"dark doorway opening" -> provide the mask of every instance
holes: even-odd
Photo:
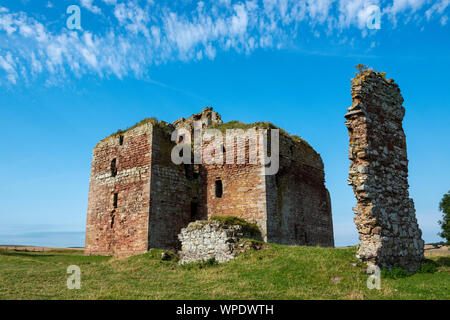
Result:
[[[192,165],[188,164],[184,164],[184,168],[185,176],[188,180],[192,180],[194,178],[193,175],[193,169]]]
[[[196,202],[191,202],[190,207],[190,222],[195,221],[199,219],[198,208],[198,203]]]

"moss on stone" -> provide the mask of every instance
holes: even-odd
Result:
[[[300,144],[312,149],[311,145],[306,141],[297,135],[290,135],[288,132],[281,128],[268,121],[264,122],[244,123],[237,120],[233,120],[225,123],[218,123],[210,126],[209,128],[213,129],[217,129],[224,133],[228,130],[235,129],[241,129],[245,130],[253,128],[260,129],[279,129],[280,134],[292,140],[296,144]],[[154,117],[149,117],[151,118],[146,118],[135,124],[123,130],[118,128],[118,130],[99,142],[97,146],[101,143],[111,138],[117,137],[123,135],[127,132],[145,124],[149,123],[156,127],[160,128],[167,134],[171,135],[174,128],[171,124],[161,121]],[[194,141],[191,141],[191,146],[194,146]]]
[[[289,138],[295,142],[298,143],[304,144],[309,147],[312,148],[309,143],[297,135],[290,135],[288,132],[281,128],[268,121],[264,122],[244,123],[237,120],[232,120],[226,123],[214,124],[210,128],[219,130],[226,133],[226,130],[239,129],[247,130],[252,128],[261,129],[268,129],[266,130],[274,129],[278,129],[281,135],[283,135]]]
[[[265,122],[243,123],[243,122],[236,120],[231,120],[231,121],[223,123],[218,123],[210,126],[210,128],[215,129],[217,129],[223,132],[227,130],[236,129],[249,129],[253,128],[268,129],[278,129],[276,126],[269,122]]]
[[[261,237],[261,232],[258,226],[254,223],[250,223],[243,219],[235,216],[214,216],[209,220],[216,221],[217,221],[225,225],[237,225],[241,226],[243,231],[248,233],[254,237],[259,238]]]
[[[99,144],[111,138],[117,137],[121,135],[123,135],[127,132],[132,130],[136,128],[149,123],[156,127],[159,127],[166,133],[172,134],[172,129],[170,124],[163,121],[161,121],[154,117],[149,117],[151,118],[146,118],[123,130],[119,129],[115,132],[111,134],[107,137],[99,142]]]
[[[209,222],[206,220],[199,220],[189,223],[188,228],[190,229],[194,229],[198,230],[203,228]]]
[[[365,65],[361,64],[359,64],[354,67],[359,71],[355,73],[355,80],[357,79],[363,82],[367,79],[367,77],[373,73],[374,74],[378,77],[382,78],[385,82],[393,83],[393,79],[386,79],[386,72],[375,70],[377,69],[370,68]]]
[[[113,133],[109,136],[107,137],[114,137],[120,135],[122,135],[127,132],[145,124],[150,123],[153,125],[155,125],[159,123],[159,120],[156,118],[152,117],[150,118],[146,118],[137,123],[132,126],[129,127],[124,130],[120,129]]]

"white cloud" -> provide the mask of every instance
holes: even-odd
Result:
[[[244,34],[246,32],[248,23],[248,17],[247,12],[244,5],[243,4],[239,4],[234,6],[235,15],[232,16],[231,21],[231,26],[230,30],[232,35],[240,34]]]
[[[392,5],[386,7],[383,11],[389,18],[393,23],[396,27],[398,19],[397,16],[401,16],[403,14],[402,20],[405,24],[410,23],[414,13],[423,8],[426,3],[430,1],[427,0],[393,0]],[[405,14],[407,12],[410,14]]]
[[[18,76],[16,70],[16,64],[13,60],[11,52],[7,52],[5,56],[0,56],[0,68],[2,68],[6,73],[8,81],[16,85],[16,81]]]
[[[440,1],[436,1],[425,13],[428,20],[434,15],[441,15],[444,11],[450,4],[450,0],[438,0]],[[443,19],[445,17],[444,15]]]
[[[426,0],[394,0],[393,2],[392,9],[392,13],[395,14],[402,12],[406,10],[411,10],[415,11],[419,9],[425,4]]]
[[[372,12],[371,10],[372,6],[376,6],[380,7],[380,0],[339,0],[339,28],[348,28],[353,25],[357,26],[359,29],[363,29],[366,27],[367,21],[370,17]]]
[[[80,0],[81,2],[82,7],[83,7],[96,14],[100,14],[101,13],[101,9],[93,4],[93,0]]]
[[[261,48],[280,49],[293,43],[309,29],[311,38],[324,38],[339,35],[346,40],[345,30],[355,28],[361,31],[362,37],[369,37],[367,46],[374,43],[366,29],[369,5],[379,5],[385,16],[395,22],[398,17],[407,18],[421,9],[428,20],[435,19],[443,26],[447,24],[446,10],[450,0],[440,0],[431,4],[426,0],[224,0],[214,2],[200,1],[163,3],[158,1],[142,0],[119,1],[115,0],[79,0],[82,7],[99,15],[100,29],[94,32],[86,28],[91,25],[81,20],[83,30],[71,31],[62,26],[58,28],[23,12],[12,12],[4,6],[0,8],[0,83],[20,83],[20,79],[33,79],[44,75],[49,83],[55,83],[72,75],[80,77],[86,74],[95,74],[101,77],[145,77],[152,65],[175,60],[191,60],[214,59],[221,50],[249,54]]]
[[[335,1],[333,0],[307,0],[306,3],[307,3],[308,13],[310,17],[312,22],[317,22],[321,23],[323,22],[328,18],[332,3]]]

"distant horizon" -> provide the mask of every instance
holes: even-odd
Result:
[[[0,235],[0,246],[17,246],[44,247],[67,248],[85,248],[85,231],[73,232],[68,232],[61,231],[57,232],[38,232],[42,237],[36,237],[34,240],[33,237],[36,233],[29,233],[10,235]],[[47,234],[51,238],[51,236],[56,234],[61,235],[65,234],[74,236],[74,234],[78,234],[82,240],[82,245],[70,244],[60,245],[59,242],[54,242],[55,240],[49,240],[49,239],[45,240]],[[359,242],[352,244],[339,244],[339,245],[335,243],[335,247],[345,247],[356,246]],[[438,241],[429,242],[425,241],[425,244],[432,244],[446,241],[442,240]],[[14,243],[8,243],[7,240],[9,236],[12,239],[16,239]],[[66,240],[66,243],[73,243],[72,240]],[[27,240],[16,240],[18,239],[29,239]],[[61,242],[64,243],[64,240]],[[44,238],[44,240],[41,239]]]
[[[75,248],[75,247],[84,248],[84,243],[85,231],[77,231],[79,232],[71,231],[67,232],[61,231],[56,232],[34,232],[18,234],[0,235],[0,246],[25,246],[48,247],[57,247],[66,248],[70,247]]]

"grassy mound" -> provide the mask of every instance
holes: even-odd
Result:
[[[261,233],[257,225],[253,223],[250,223],[243,219],[238,217],[232,216],[214,216],[209,220],[217,221],[225,225],[238,225],[242,227],[243,231],[249,233],[253,238],[257,239],[261,239]]]
[[[21,252],[3,249],[0,253],[0,299],[449,299],[450,267],[450,256],[430,256],[436,267],[435,272],[425,272],[395,279],[391,277],[382,277],[380,290],[369,290],[366,284],[368,276],[363,265],[355,259],[356,247],[342,249],[288,246],[270,244],[266,250],[251,250],[226,263],[219,264],[209,263],[187,267],[181,266],[174,260],[162,260],[162,250],[152,250],[145,254],[123,259],[95,256],[84,256],[78,251]],[[78,265],[81,270],[81,290],[70,290],[66,288],[67,267],[71,265]]]

